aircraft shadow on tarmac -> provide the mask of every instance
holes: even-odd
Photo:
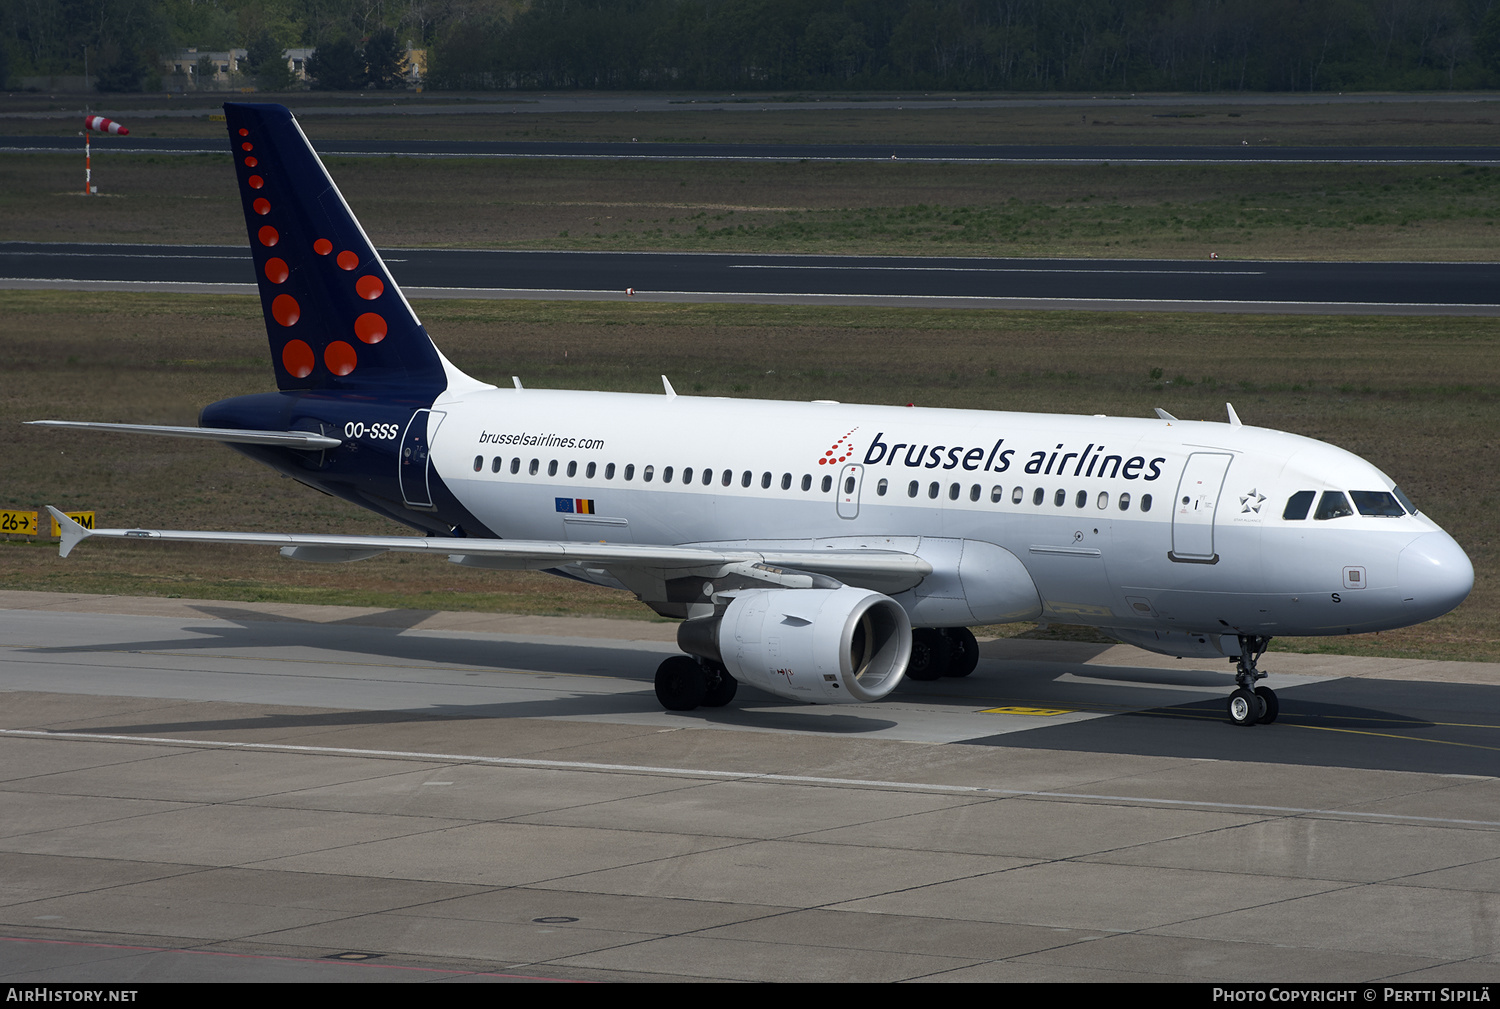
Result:
[[[1231,726],[1224,708],[1231,678],[1224,672],[1201,669],[1083,665],[1101,646],[1062,642],[1064,648],[1039,649],[1032,658],[985,659],[973,677],[901,685],[891,700],[967,714],[1007,704],[1098,713],[1101,717],[1058,724],[1038,717],[1036,727],[961,740],[979,745],[1466,774],[1493,774],[1500,751],[1500,690],[1493,686],[1348,678],[1284,686],[1279,720],[1273,725]],[[278,649],[280,660],[316,666],[322,651],[369,655],[377,666],[408,662],[419,675],[402,685],[408,699],[362,711],[272,712],[255,717],[89,727],[88,731],[166,734],[291,727],[387,724],[431,720],[614,716],[662,713],[650,685],[657,665],[672,645],[623,648],[581,640],[534,641],[443,633],[405,634],[424,614],[385,613],[328,623],[280,619],[227,606],[202,611],[215,619],[186,629],[189,634],[155,640],[37,648],[32,654],[200,652]],[[685,723],[858,736],[899,726],[901,716],[881,713],[881,707],[813,708],[744,688],[731,706],[672,715]],[[501,701],[412,701],[411,692],[436,679],[433,690],[495,689],[473,673],[487,670],[630,681],[639,689],[571,690],[561,683],[541,696]],[[1186,702],[1150,704],[1150,691],[1200,690],[1223,687],[1225,695],[1203,694]],[[328,678],[349,678],[351,692],[371,678],[334,662]],[[1120,696],[1115,683],[1140,698],[1138,703],[1110,702]]]

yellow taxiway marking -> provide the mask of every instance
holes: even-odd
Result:
[[[1020,706],[1006,706],[980,710],[980,713],[991,714],[1006,714],[1040,716],[1051,716],[1072,713],[1072,709],[1043,708]]]

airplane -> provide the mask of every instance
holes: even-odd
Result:
[[[816,703],[876,702],[903,681],[969,675],[979,658],[972,626],[1019,621],[1078,624],[1160,654],[1233,661],[1236,685],[1227,702],[1228,720],[1242,726],[1275,722],[1280,705],[1258,664],[1273,635],[1345,635],[1407,626],[1448,613],[1471,592],[1474,570],[1465,552],[1379,469],[1345,450],[1305,437],[1242,424],[1230,404],[1227,423],[1181,421],[1162,410],[1150,419],[681,397],[664,375],[661,395],[499,388],[468,377],[437,349],[292,115],[280,105],[226,103],[224,109],[278,388],[206,406],[197,428],[35,420],[43,425],[216,440],[300,482],[401,522],[421,535],[359,536],[84,528],[56,510],[63,556],[88,537],[276,546],[289,559],[346,563],[390,552],[434,553],[475,568],[536,569],[632,592],[658,614],[679,619],[679,654],[662,661],[654,682],[659,703],[676,712],[730,703],[741,681],[783,698]]]

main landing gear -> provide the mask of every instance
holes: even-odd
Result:
[[[1270,643],[1270,637],[1239,635],[1240,654],[1236,661],[1236,681],[1239,687],[1229,696],[1227,708],[1230,720],[1237,725],[1269,724],[1275,721],[1279,712],[1279,703],[1275,692],[1264,686],[1255,686],[1256,681],[1268,675],[1257,668],[1258,660]]]
[[[661,662],[655,677],[655,690],[659,701],[666,709],[674,711],[689,711],[701,706],[710,707],[721,707],[728,704],[736,694],[738,683],[723,667],[714,662],[685,655],[674,655]]]
[[[951,628],[919,628],[912,631],[912,650],[906,673],[908,679],[920,681],[933,681],[945,676],[956,677],[968,676],[976,668],[979,657],[978,644],[973,634],[967,627]]]

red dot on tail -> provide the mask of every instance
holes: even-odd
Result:
[[[264,198],[258,198],[251,204],[256,213],[263,216],[269,213],[271,206],[268,200]]]
[[[359,264],[359,258],[354,252],[346,250],[339,253],[336,259],[339,266],[346,271],[351,271],[357,268]]]
[[[256,174],[252,174],[247,180],[247,182],[252,189],[261,189],[264,185],[264,181],[262,177]]]
[[[241,149],[247,152],[253,150],[253,146],[250,142],[245,142],[241,144]]]
[[[357,362],[357,358],[354,348],[345,341],[334,341],[324,351],[324,362],[330,371],[336,375],[343,376],[353,371]]]
[[[249,130],[245,128],[241,128],[238,130],[238,134],[243,137],[248,135]]]
[[[366,344],[375,344],[384,339],[388,331],[386,320],[381,315],[372,312],[362,314],[355,320],[354,327],[357,337]]]
[[[283,259],[273,257],[266,262],[264,272],[268,280],[275,284],[281,284],[289,278],[289,267]]]
[[[258,165],[258,159],[252,156],[247,156],[244,160],[245,167],[253,168]]]
[[[258,238],[262,245],[268,247],[275,246],[279,240],[279,232],[273,227],[267,225],[261,227],[258,232]]]
[[[287,372],[298,378],[303,378],[311,374],[315,360],[313,352],[310,346],[302,340],[292,340],[284,348],[282,354],[282,362]]]
[[[275,320],[284,327],[289,327],[295,324],[300,318],[300,306],[296,299],[289,295],[283,294],[276,297],[272,304],[272,313]]]
[[[328,255],[332,250],[332,244],[329,240],[320,238],[314,242],[313,247],[314,251],[319,255],[324,256]]]
[[[356,284],[356,291],[364,300],[373,300],[378,298],[383,294],[384,288],[383,282],[378,277],[368,275],[360,277]]]

